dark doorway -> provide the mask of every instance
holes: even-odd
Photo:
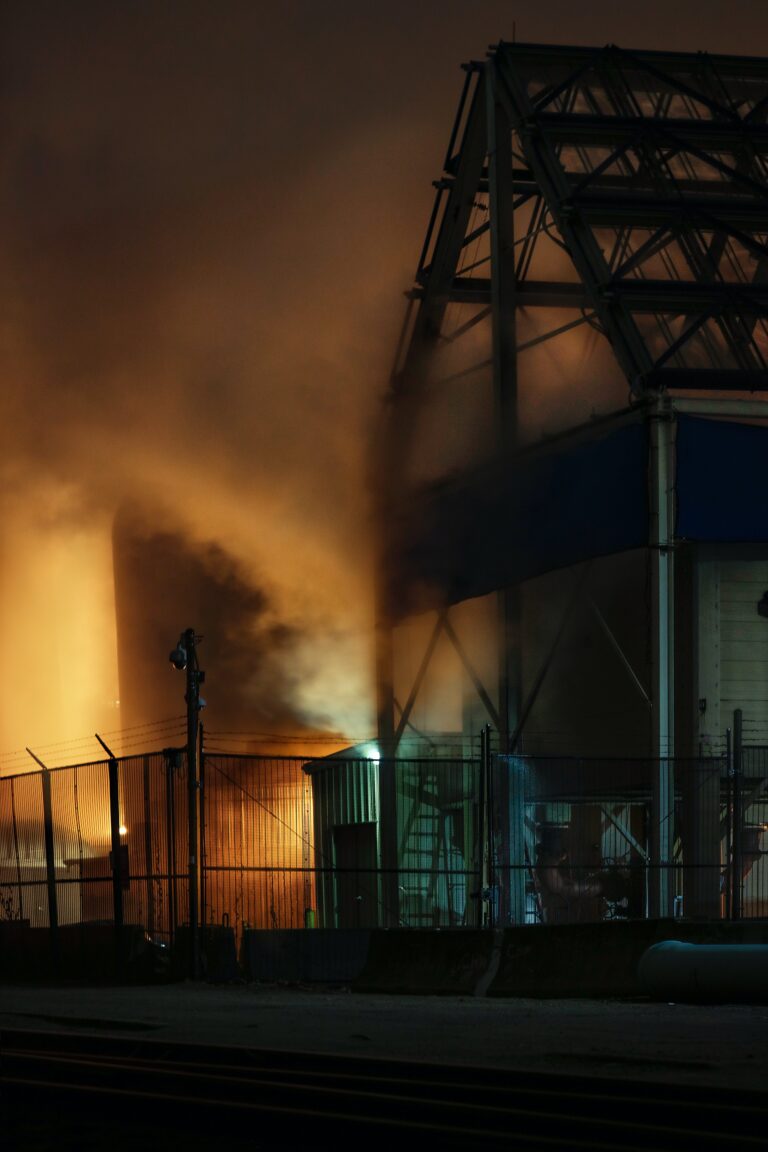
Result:
[[[372,822],[335,826],[333,830],[335,872],[336,916],[336,926],[340,928],[376,928],[378,921],[379,887],[377,867],[377,853],[376,824]]]

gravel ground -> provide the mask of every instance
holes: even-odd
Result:
[[[590,1074],[683,1083],[711,1084],[765,1090],[768,1071],[768,1006],[663,1004],[637,1001],[498,999],[357,994],[345,990],[257,985],[216,986],[188,983],[164,986],[80,988],[0,986],[0,1039],[2,1028],[58,1030],[260,1048],[402,1058],[458,1064]]]

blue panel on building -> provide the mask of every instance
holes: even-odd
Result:
[[[444,598],[456,602],[591,558],[642,546],[647,542],[648,526],[647,466],[648,446],[646,425],[641,420],[586,438],[563,439],[549,448],[527,452],[495,474],[487,472],[432,492],[424,502],[415,502],[401,526],[393,567],[395,575],[390,584],[394,614],[404,614]]]
[[[646,425],[638,422],[620,428],[601,438],[559,448],[516,467],[507,480],[507,501],[514,514],[503,548],[503,573],[508,584],[595,557],[615,553],[646,544],[648,536],[648,450]]]
[[[680,415],[677,421],[677,499],[676,536],[681,539],[730,542],[768,542],[768,427]]]

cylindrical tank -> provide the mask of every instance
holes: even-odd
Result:
[[[669,939],[654,945],[645,951],[639,962],[638,975],[641,982],[652,997],[669,1001],[729,1001],[768,1002],[768,944],[696,944]]]

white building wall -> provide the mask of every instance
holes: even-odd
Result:
[[[757,605],[768,586],[768,558],[758,560],[723,561],[720,566],[720,658],[721,680],[721,717],[732,723],[733,710],[740,708],[743,712],[744,742],[750,744],[768,744],[768,620],[758,615]]]
[[[754,549],[734,556],[734,549],[718,554],[711,552],[699,559],[696,572],[697,626],[695,640],[697,651],[697,696],[699,749],[702,755],[719,754],[725,749],[725,729],[733,727],[733,713],[739,707],[743,711],[743,741],[748,744],[768,744],[768,620],[758,615],[757,605],[768,586],[768,555],[760,555]]]

